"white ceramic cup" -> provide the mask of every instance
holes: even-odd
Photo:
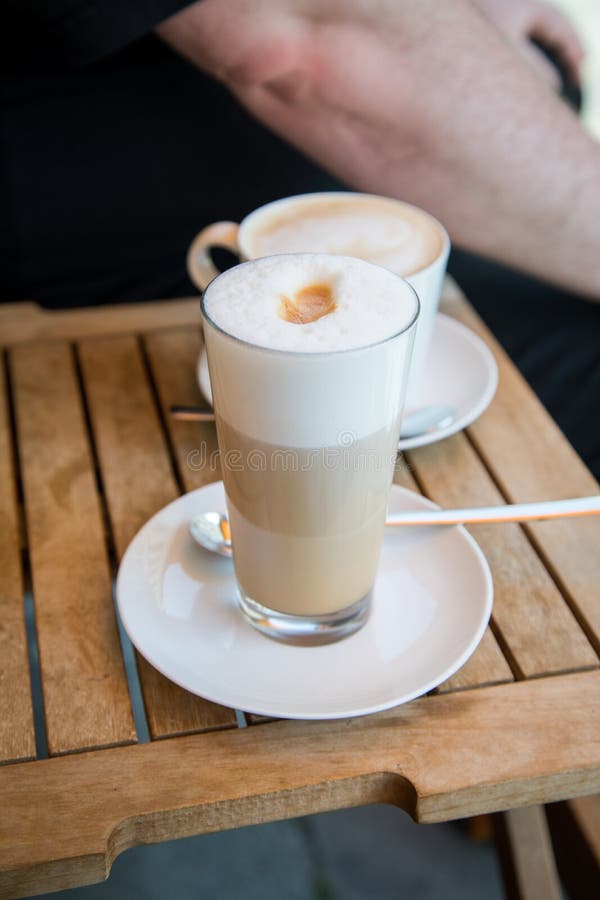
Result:
[[[418,218],[435,237],[435,250],[421,267],[408,272],[388,263],[386,267],[407,280],[415,290],[420,300],[421,310],[417,329],[407,392],[406,410],[418,406],[418,391],[429,347],[450,248],[450,240],[444,227],[430,214],[404,202],[372,195],[349,192],[324,192],[294,196],[275,201],[258,208],[243,219],[240,224],[226,221],[214,223],[201,230],[193,241],[188,252],[187,263],[190,278],[202,292],[219,273],[210,256],[211,247],[223,247],[234,253],[244,262],[259,257],[253,246],[253,238],[269,220],[276,216],[278,221],[289,220],[291,226],[308,206],[347,203],[350,210],[357,203],[373,201],[391,206],[396,213],[405,214],[408,221]],[[330,247],[314,245],[301,248],[305,252],[331,252]],[[372,262],[380,262],[367,255],[362,257]],[[350,250],[343,255],[355,255]]]

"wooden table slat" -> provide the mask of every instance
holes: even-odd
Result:
[[[457,318],[482,337],[495,355],[499,368],[499,387],[491,410],[469,427],[469,433],[506,498],[513,503],[599,494],[598,483],[495,339],[450,280],[444,295],[444,310]],[[600,649],[600,518],[590,518],[528,524],[525,528],[542,555],[545,564],[559,584],[596,650]]]
[[[479,543],[490,565],[494,582],[493,622],[503,640],[503,650],[508,653],[513,667],[520,677],[529,677],[596,667],[599,663],[596,654],[520,526],[515,523],[470,526],[469,530]],[[446,440],[412,452],[409,457],[420,482],[430,497],[444,507],[483,506],[503,503],[502,496],[465,435],[458,434]]]
[[[78,347],[84,383],[101,471],[116,552],[119,559],[138,530],[152,515],[179,495],[158,415],[144,366],[139,343],[133,336],[83,340]],[[213,704],[178,687],[138,656],[139,672],[150,733],[155,738],[237,724],[234,711]]]
[[[23,580],[22,576],[19,526],[13,466],[13,450],[3,360],[0,360],[0,573],[1,577],[0,588],[0,763],[30,759],[36,755],[28,657],[23,605]]]
[[[72,352],[68,344],[26,344],[12,350],[10,358],[15,399],[19,454],[23,480],[48,746],[50,755],[131,742],[136,738],[112,600],[111,582],[98,495]]]
[[[132,303],[110,304],[93,307],[58,310],[47,310],[32,302],[0,303],[0,345],[11,345],[24,341],[42,340],[74,340],[84,337],[131,333],[180,325],[196,325],[199,320],[199,298],[169,300]]]

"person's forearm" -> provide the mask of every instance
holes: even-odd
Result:
[[[376,172],[359,166],[347,175],[355,186],[399,196],[425,207],[446,223],[455,243],[600,300],[600,146],[586,134],[573,114],[483,22],[481,27],[465,3],[445,4],[446,18],[440,10],[430,12],[431,29],[417,35],[404,57],[413,87],[400,112],[410,121],[414,152],[387,155]],[[401,5],[412,7],[415,18],[437,4],[419,1]],[[464,17],[451,14],[448,7],[464,10]]]
[[[455,243],[600,299],[600,150],[575,119],[537,78],[467,0],[455,0],[442,4],[435,0],[319,0],[290,0],[286,3],[264,0],[250,6],[245,0],[227,3],[229,35],[220,54],[217,23],[223,0],[206,0],[206,22],[213,16],[210,52],[196,60],[224,80],[253,114],[353,187],[407,199],[431,211],[446,224]],[[241,43],[235,36],[236,30],[245,36]]]

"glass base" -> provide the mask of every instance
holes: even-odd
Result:
[[[351,635],[361,628],[368,618],[371,600],[371,592],[350,606],[329,614],[318,616],[298,616],[286,614],[263,606],[250,598],[238,587],[238,595],[239,605],[243,613],[252,626],[264,634],[276,640],[300,646],[313,646],[335,642]]]

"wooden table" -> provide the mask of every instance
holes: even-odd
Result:
[[[178,495],[220,476],[192,464],[200,441],[217,446],[213,427],[170,420],[168,405],[200,403],[194,372],[200,345],[197,300],[47,313],[29,303],[0,307],[0,340],[7,346],[6,365],[0,372],[0,757],[7,765],[0,767],[0,894],[19,896],[103,880],[117,854],[129,846],[377,801],[396,803],[420,822],[433,822],[589,794],[600,790],[600,532],[598,519],[471,528],[491,564],[496,596],[491,626],[472,659],[434,694],[377,715],[332,723],[253,720],[184,692],[137,657],[146,720],[134,722],[128,684],[112,598],[114,573],[128,542],[151,515]],[[511,502],[594,494],[598,485],[502,351],[451,282],[447,283],[443,308],[482,335],[496,354],[500,372],[499,391],[489,410],[468,430],[438,444],[408,453],[399,480],[445,506]],[[31,683],[43,692],[44,719],[32,715]],[[23,605],[35,619],[35,635],[28,654]]]

